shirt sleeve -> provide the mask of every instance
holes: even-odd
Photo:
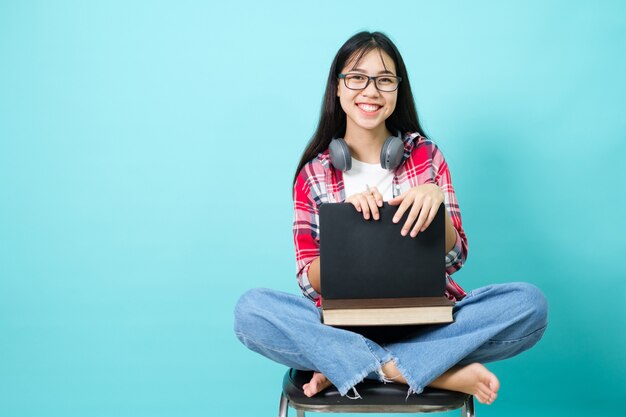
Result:
[[[456,240],[454,246],[446,255],[446,272],[450,275],[462,268],[467,258],[468,248],[467,238],[463,229],[461,215],[458,202],[456,197],[452,183],[448,165],[443,155],[437,146],[433,144],[433,165],[435,169],[435,181],[442,190],[444,194],[444,203],[446,208],[450,215],[456,234]]]
[[[308,272],[312,261],[319,256],[319,213],[318,206],[312,197],[305,166],[298,176],[294,185],[293,193],[294,211],[293,231],[296,254],[296,270],[298,283],[304,296],[314,301],[319,305],[321,298],[320,296],[311,285],[308,276]]]

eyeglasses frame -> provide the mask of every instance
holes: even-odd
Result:
[[[396,91],[399,87],[400,82],[402,81],[402,77],[391,75],[370,76],[365,74],[359,73],[340,73],[338,76],[339,79],[343,79],[345,87],[351,90],[356,91],[361,91],[366,89],[369,85],[370,81],[374,80],[374,85],[377,90],[383,92],[392,92]],[[377,82],[377,78],[383,78],[386,77],[392,77],[397,78],[398,82],[395,89],[390,91],[382,90],[378,87]],[[363,88],[354,88],[348,87],[347,82],[346,75],[358,75],[363,76],[367,78],[367,82]]]

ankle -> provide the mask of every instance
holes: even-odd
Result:
[[[406,384],[406,380],[395,364],[393,360],[382,365],[381,370],[381,375],[385,382],[398,382]]]

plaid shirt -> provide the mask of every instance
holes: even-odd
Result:
[[[342,172],[332,167],[328,149],[305,165],[298,175],[293,190],[294,208],[295,212],[293,226],[294,239],[296,251],[297,277],[299,285],[304,295],[314,301],[317,306],[321,306],[321,296],[311,286],[308,277],[308,271],[312,261],[319,256],[319,206],[325,203],[344,202],[346,198]],[[456,241],[454,247],[446,256],[446,297],[453,301],[458,301],[466,295],[465,291],[451,279],[450,275],[460,269],[465,262],[468,249],[466,236],[463,230],[460,212],[447,164],[439,148],[430,140],[415,133],[402,135],[405,146],[401,164],[395,171],[392,185],[394,197],[420,184],[433,183],[438,185],[444,193],[444,204],[449,213],[456,232]]]

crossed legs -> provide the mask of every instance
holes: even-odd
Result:
[[[316,371],[310,382],[302,386],[306,395],[312,396],[334,383],[342,395],[371,372],[378,371],[388,380],[409,385],[412,392],[420,393],[425,386],[454,390],[474,395],[478,401],[489,404],[496,399],[500,384],[497,377],[482,364],[513,356],[529,348],[539,340],[547,323],[547,306],[544,297],[536,287],[521,283],[483,287],[473,291],[455,306],[455,322],[448,325],[423,326],[396,340],[386,343],[377,343],[358,334],[325,326],[319,322],[319,314],[309,301],[302,298],[269,290],[259,290],[247,295],[245,302],[240,301],[236,310],[235,332],[245,345],[265,356],[291,367]]]

